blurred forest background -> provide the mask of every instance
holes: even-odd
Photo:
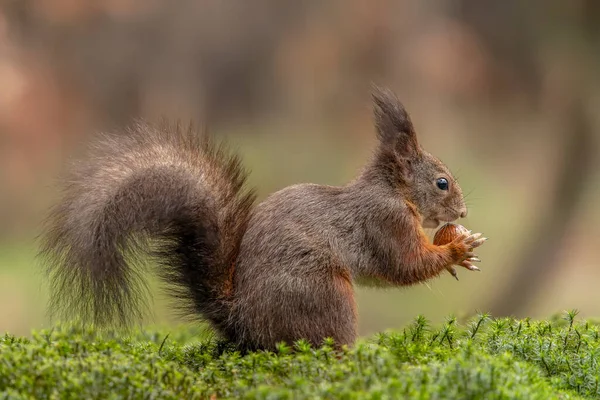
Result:
[[[358,289],[361,334],[401,327],[418,313],[438,322],[451,313],[461,317],[482,310],[501,315],[544,317],[564,309],[579,308],[585,316],[600,316],[600,164],[600,2],[592,0],[548,1],[447,0],[431,1],[368,0],[299,1],[266,0],[4,0],[0,2],[0,330],[20,334],[50,324],[44,313],[47,290],[35,259],[35,238],[48,205],[57,200],[55,181],[69,158],[77,156],[94,132],[115,129],[140,116],[152,120],[164,116],[206,124],[213,135],[227,139],[241,154],[262,197],[291,183],[305,182],[340,185],[353,178],[375,145],[369,94],[371,81],[394,89],[410,111],[424,147],[444,160],[458,176],[471,209],[465,225],[491,238],[480,250],[482,273],[459,270],[460,283],[447,274],[427,284],[407,289]],[[159,295],[152,323],[176,323]]]

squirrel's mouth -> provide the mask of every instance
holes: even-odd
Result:
[[[454,221],[458,219],[460,217],[445,216],[444,217],[432,218],[425,218],[422,223],[423,228],[437,228],[440,224]]]

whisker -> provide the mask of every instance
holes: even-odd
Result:
[[[464,198],[466,198],[472,194],[474,192],[475,188],[472,188],[469,192],[463,195]]]
[[[451,172],[453,176],[456,181],[459,181],[462,169],[460,168],[459,168],[455,171],[453,171]]]

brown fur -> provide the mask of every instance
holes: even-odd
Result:
[[[175,126],[138,124],[124,135],[105,138],[86,164],[79,165],[66,188],[65,198],[51,214],[42,252],[49,259],[48,270],[53,286],[52,306],[102,324],[116,323],[127,324],[141,312],[139,289],[144,287],[143,270],[125,256],[147,247],[145,238],[155,239],[159,248],[150,246],[151,252],[162,264],[159,274],[185,306],[190,303],[192,313],[206,318],[223,336],[243,349],[273,349],[278,342],[305,339],[318,346],[325,337],[332,337],[338,345],[353,344],[357,334],[357,314],[352,282],[371,277],[395,286],[411,285],[434,278],[451,265],[461,263],[470,251],[469,241],[462,237],[443,247],[431,244],[422,229],[423,222],[453,221],[466,213],[461,190],[444,164],[420,147],[411,120],[398,99],[388,90],[375,88],[373,95],[375,122],[380,145],[360,176],[342,188],[310,184],[293,185],[275,193],[253,209],[253,194],[243,189],[245,177],[237,159],[192,130],[185,131]],[[439,176],[447,178],[451,188],[444,192],[434,185]]]

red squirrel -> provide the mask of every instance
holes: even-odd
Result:
[[[76,316],[96,324],[128,326],[145,311],[142,303],[147,274],[144,261],[149,254],[159,267],[155,271],[183,311],[207,321],[225,339],[243,350],[274,349],[279,342],[292,343],[303,338],[317,347],[326,338],[333,338],[337,346],[352,345],[357,337],[357,310],[354,295],[354,281],[374,278],[389,285],[405,286],[427,281],[455,265],[466,267],[478,259],[472,251],[486,241],[481,235],[468,232],[443,245],[433,245],[422,229],[467,216],[467,211],[460,186],[444,164],[420,146],[411,119],[399,100],[391,90],[374,87],[372,96],[378,145],[372,157],[354,180],[342,187],[308,184],[293,185],[276,192],[255,206],[255,193],[246,187],[246,175],[239,158],[204,134],[165,122],[157,125],[139,122],[119,134],[105,135],[95,143],[89,156],[69,171],[62,200],[49,212],[41,250],[51,285],[50,307],[62,316]]]

